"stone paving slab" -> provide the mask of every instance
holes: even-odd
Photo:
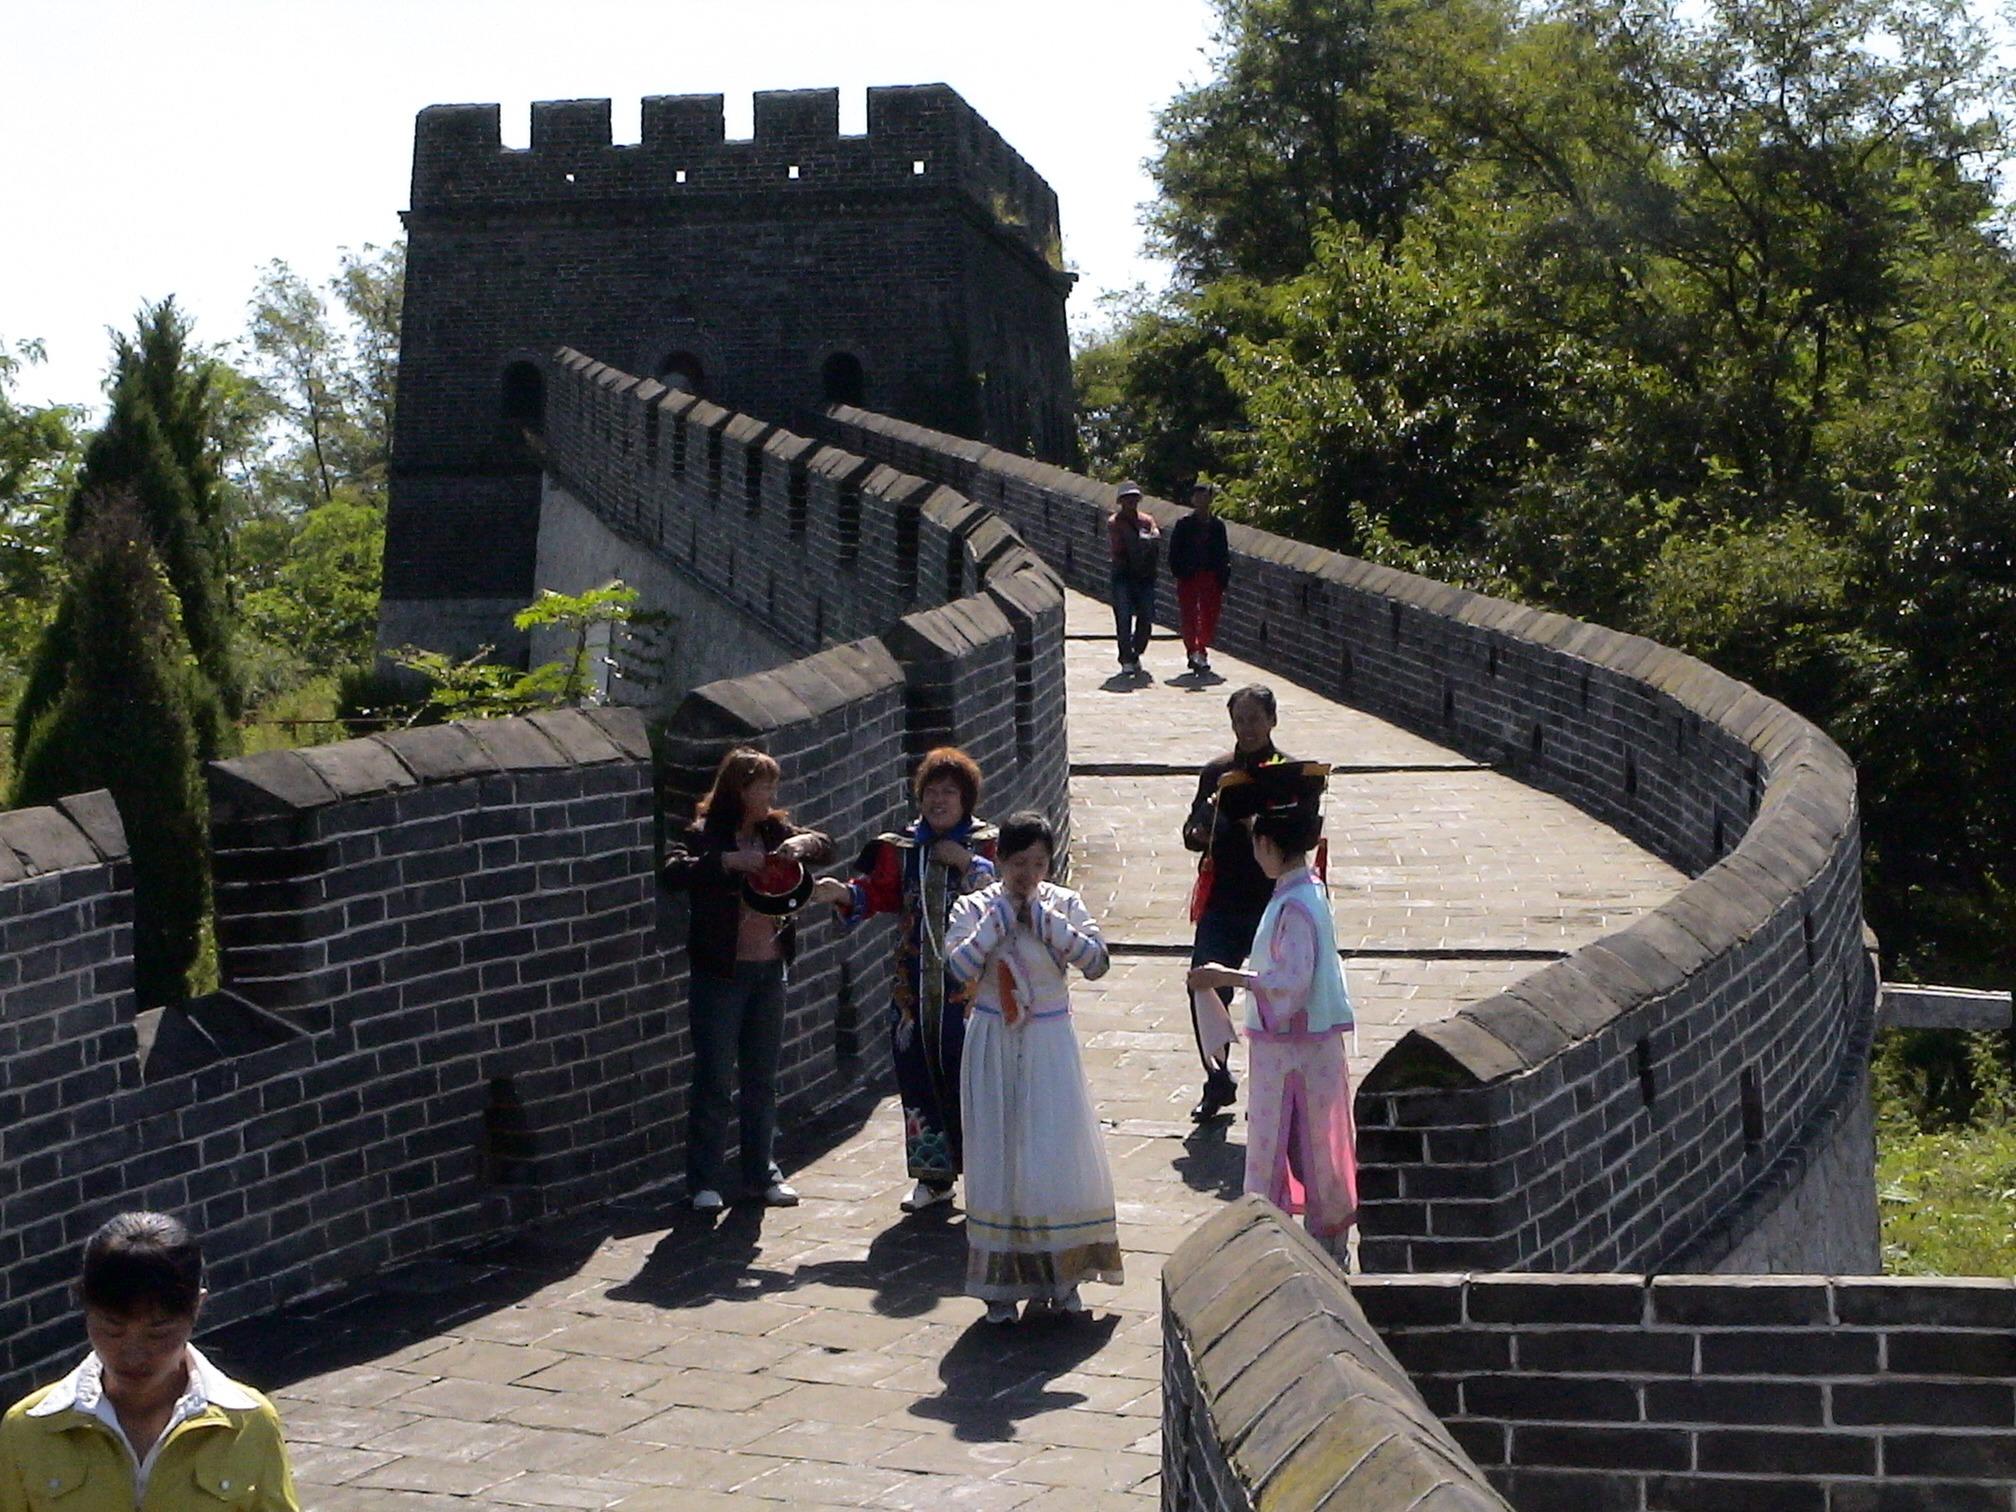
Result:
[[[1553,796],[1475,768],[1433,773],[1349,773],[1334,777],[1326,802],[1330,896],[1340,947],[1348,952],[1567,952],[1622,927],[1684,886],[1684,875]],[[1196,792],[1195,778],[1079,776],[1072,778],[1072,879],[1112,941],[1141,946],[1188,946],[1191,936],[1187,908],[1198,859],[1181,844],[1180,831]]]
[[[904,1216],[899,1112],[870,1098],[787,1132],[782,1154],[805,1201],[795,1209],[740,1208],[704,1221],[664,1192],[559,1221],[474,1250],[435,1257],[204,1338],[226,1368],[274,1392],[286,1425],[305,1505],[329,1512],[470,1512],[470,1508],[619,1508],[626,1512],[838,1512],[838,1508],[986,1512],[1151,1512],[1159,1492],[1160,1266],[1174,1246],[1242,1183],[1244,1128],[1236,1118],[1198,1130],[1186,1118],[1198,1078],[1177,957],[1122,953],[1107,976],[1074,991],[1076,1022],[1116,1181],[1126,1284],[1087,1289],[1096,1317],[989,1329],[961,1289],[965,1246],[957,1212]],[[1283,745],[1301,754],[1396,769],[1345,774],[1331,803],[1334,898],[1361,1024],[1352,1066],[1358,1076],[1407,1030],[1499,989],[1535,965],[1504,950],[1561,950],[1616,926],[1678,885],[1679,877],[1569,808],[1399,731],[1271,680],[1283,699]],[[1222,685],[1170,680],[1181,651],[1158,642],[1148,660],[1166,675],[1116,689],[1105,672],[1111,646],[1079,640],[1068,648],[1078,882],[1116,941],[1141,948],[1188,943],[1182,915],[1193,862],[1175,835],[1194,783],[1179,776],[1093,775],[1086,765],[1193,767],[1227,743]],[[1105,608],[1074,595],[1068,623],[1097,628]],[[1223,662],[1233,686],[1253,674]]]

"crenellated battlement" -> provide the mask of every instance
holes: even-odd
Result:
[[[640,143],[613,143],[609,99],[538,101],[531,105],[531,146],[522,150],[503,147],[498,104],[440,105],[422,110],[417,121],[411,204],[416,215],[560,207],[587,202],[698,199],[722,195],[811,196],[838,191],[957,193],[1055,265],[1059,246],[1057,198],[1043,178],[949,86],[935,84],[868,89],[868,130],[857,136],[840,132],[838,89],[765,91],[754,94],[754,135],[745,141],[728,139],[722,95],[660,96],[643,100]]]

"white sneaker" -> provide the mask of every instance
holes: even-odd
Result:
[[[772,1182],[763,1192],[763,1201],[766,1206],[775,1207],[789,1207],[798,1205],[801,1199],[799,1193],[791,1186],[781,1179]]]
[[[909,1196],[900,1203],[901,1210],[908,1213],[915,1213],[952,1200],[953,1192],[951,1187],[937,1188],[919,1180]]]
[[[692,1195],[690,1208],[697,1213],[712,1214],[721,1212],[725,1206],[724,1199],[719,1191],[710,1188],[699,1190]]]
[[[999,1326],[1012,1324],[1017,1321],[1017,1307],[1013,1301],[995,1301],[988,1304],[984,1321],[989,1324]]]

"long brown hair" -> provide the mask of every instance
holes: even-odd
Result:
[[[781,766],[769,754],[751,747],[736,747],[728,752],[721,761],[709,792],[696,807],[696,815],[708,829],[732,833],[740,828],[743,820],[743,794],[750,784],[763,778],[781,779]],[[767,814],[756,816],[756,823],[771,818],[782,822],[788,819],[786,811],[773,808]]]

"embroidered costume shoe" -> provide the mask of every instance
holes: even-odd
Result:
[[[907,1213],[921,1212],[940,1204],[950,1203],[953,1193],[951,1186],[935,1186],[919,1180],[908,1197],[900,1203],[901,1210]]]
[[[708,1215],[720,1213],[725,1207],[724,1199],[719,1191],[709,1188],[696,1191],[691,1198],[691,1207],[694,1212]]]
[[[1014,1324],[1017,1320],[1017,1309],[1014,1301],[995,1301],[988,1304],[984,1320],[988,1325],[1001,1326]]]
[[[764,1191],[762,1198],[764,1205],[772,1207],[790,1207],[800,1205],[800,1194],[790,1185],[781,1179],[771,1182]]]

